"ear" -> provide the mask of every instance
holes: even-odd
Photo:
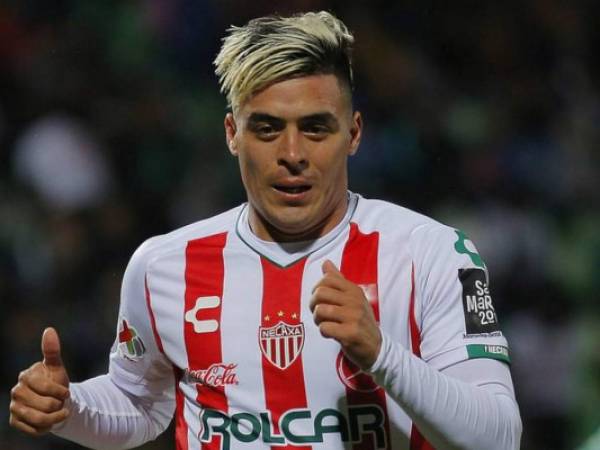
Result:
[[[231,154],[237,157],[238,153],[236,147],[236,142],[235,137],[236,139],[237,126],[234,117],[232,113],[227,113],[224,120],[225,133],[226,139],[226,143],[228,147]]]
[[[362,135],[362,126],[363,128],[362,116],[359,111],[354,111],[352,119],[352,125],[350,130],[351,138],[348,154],[353,156],[358,150]]]

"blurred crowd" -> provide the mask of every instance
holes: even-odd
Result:
[[[235,160],[226,151],[222,121],[226,107],[211,66],[226,28],[263,14],[328,9],[344,20],[355,34],[356,107],[364,113],[365,133],[359,153],[350,160],[350,189],[405,205],[468,232],[488,265],[501,325],[511,344],[513,376],[524,422],[523,450],[571,449],[584,444],[600,426],[600,78],[600,3],[592,0],[553,0],[454,2],[427,0],[416,2],[295,0],[283,2],[228,0],[11,0],[0,3],[0,402],[0,448],[27,450],[80,449],[56,438],[30,439],[8,428],[9,391],[19,372],[40,358],[40,335],[46,325],[56,325],[62,338],[64,356],[73,381],[104,373],[115,330],[121,276],[131,253],[145,239],[237,205],[245,199]],[[144,449],[171,449],[173,442],[170,432]]]

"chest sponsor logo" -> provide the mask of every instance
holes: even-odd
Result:
[[[495,309],[492,303],[492,299],[484,270],[480,269],[459,269],[459,279],[462,285],[462,298],[466,329],[466,335],[475,335],[497,333],[499,332],[499,325]]]
[[[201,320],[197,317],[201,311],[211,309],[218,308],[221,301],[218,296],[210,296],[206,297],[201,297],[197,298],[194,307],[185,313],[185,321],[192,324],[194,329],[195,333],[210,333],[218,330],[219,324],[217,320],[211,319],[205,320]]]
[[[226,385],[238,385],[239,381],[235,369],[237,368],[237,364],[233,364],[215,363],[206,369],[192,370],[185,368],[184,378],[187,383],[196,383],[213,387],[222,387]]]
[[[221,450],[230,450],[232,441],[246,443],[261,442],[275,447],[286,446],[307,445],[313,443],[323,443],[326,434],[337,434],[339,439],[345,443],[360,443],[365,435],[372,435],[375,449],[385,449],[386,436],[384,424],[385,416],[381,408],[373,403],[357,406],[349,406],[346,415],[335,409],[325,409],[318,411],[313,411],[306,409],[296,409],[287,411],[280,417],[278,431],[274,429],[272,417],[268,411],[257,414],[246,412],[237,413],[230,416],[220,411],[211,409],[204,409],[200,414],[200,440],[205,443],[211,443],[215,435],[221,435]]]
[[[373,378],[370,374],[364,372],[344,355],[344,354],[341,350],[336,360],[336,367],[339,378],[345,386],[355,391],[366,393],[370,393],[376,391],[379,387],[375,382]]]
[[[141,338],[134,327],[130,326],[128,322],[125,318],[121,318],[119,323],[117,351],[120,356],[131,361],[136,361],[140,360],[146,351],[146,349]]]
[[[288,368],[299,356],[303,348],[305,332],[303,323],[292,325],[280,320],[277,324],[271,327],[259,326],[259,343],[261,351],[265,358],[273,365],[279,369],[284,370]]]

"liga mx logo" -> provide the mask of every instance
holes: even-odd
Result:
[[[296,325],[290,325],[280,320],[275,326],[269,327],[259,327],[259,342],[262,353],[268,361],[276,367],[282,370],[287,369],[297,358],[300,354],[303,348],[305,331],[303,323]]]
[[[127,319],[121,317],[121,323],[119,324],[118,337],[118,345],[117,350],[119,355],[131,361],[137,361],[142,358],[146,350],[145,346],[136,329],[128,324]]]

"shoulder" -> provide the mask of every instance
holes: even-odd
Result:
[[[359,202],[353,219],[365,232],[376,231],[383,233],[395,234],[406,242],[406,240],[416,242],[429,239],[433,236],[448,237],[452,237],[456,238],[456,230],[453,228],[423,214],[407,208],[387,201],[375,199],[370,199],[359,196]]]
[[[217,215],[176,229],[166,234],[152,237],[148,239],[139,246],[134,253],[130,261],[130,265],[143,266],[145,267],[153,261],[167,255],[183,251],[190,241],[192,241],[223,233],[229,233],[235,229],[235,224],[243,205],[239,206]]]
[[[460,230],[420,213],[387,201],[359,197],[358,205],[353,220],[364,233],[378,232],[385,241],[389,251],[396,252],[400,249],[408,252],[411,258],[417,265],[433,263],[437,261],[451,261],[457,258],[467,262],[475,258],[474,263],[480,261],[476,248],[464,233]],[[477,266],[485,266],[481,260],[481,264],[473,264]]]

